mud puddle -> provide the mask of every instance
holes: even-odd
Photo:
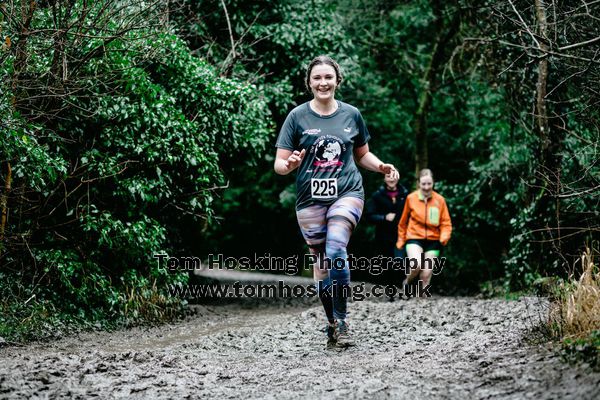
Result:
[[[344,350],[326,350],[322,310],[317,302],[303,300],[297,303],[271,301],[267,306],[258,303],[198,306],[198,315],[183,322],[154,328],[139,328],[109,333],[86,333],[53,342],[0,349],[0,398],[186,398],[282,398],[286,399],[323,398],[429,398],[452,399],[459,398],[488,399],[500,398],[573,399],[592,399],[600,397],[600,375],[580,366],[573,367],[563,362],[550,345],[534,345],[527,339],[531,328],[545,312],[543,300],[530,298],[513,301],[434,297],[389,303],[381,301],[357,301],[350,305],[350,326],[358,345]]]

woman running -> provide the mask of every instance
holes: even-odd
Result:
[[[305,83],[308,90],[312,92],[313,99],[293,109],[287,117],[281,129],[276,145],[277,149],[274,170],[281,175],[285,175],[297,169],[296,184],[296,213],[301,232],[312,254],[319,258],[313,269],[317,290],[329,323],[327,328],[328,344],[343,347],[353,345],[347,321],[347,297],[350,280],[350,271],[347,262],[347,246],[352,232],[361,217],[364,203],[364,193],[361,176],[356,165],[372,171],[394,175],[398,174],[393,165],[381,162],[369,149],[367,142],[371,139],[365,123],[357,108],[335,99],[335,92],[343,80],[338,64],[328,56],[321,55],[312,60],[307,69]]]
[[[421,264],[423,252],[425,259],[431,259],[429,265],[433,266],[435,258],[440,256],[441,249],[448,243],[451,236],[452,228],[451,221],[445,199],[433,190],[434,180],[430,169],[422,169],[419,174],[418,181],[418,189],[407,196],[404,209],[398,227],[398,240],[396,244],[397,250],[406,245],[407,258],[419,260],[418,268],[412,270],[403,283],[403,288],[417,277],[422,281],[424,287],[428,285],[431,279],[432,269],[426,268]]]

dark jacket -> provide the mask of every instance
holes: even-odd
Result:
[[[382,247],[395,246],[397,240],[398,228],[398,223],[401,217],[408,192],[406,188],[400,184],[397,184],[398,194],[394,203],[391,198],[387,195],[385,186],[381,186],[371,197],[367,202],[365,216],[369,222],[376,224],[376,230],[375,241]],[[391,222],[386,220],[385,217],[388,213],[396,213],[395,219]],[[390,251],[393,251],[393,247],[390,247]]]

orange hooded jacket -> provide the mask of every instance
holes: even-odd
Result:
[[[433,191],[429,199],[425,199],[420,190],[416,190],[407,196],[402,215],[398,225],[398,239],[396,245],[398,249],[402,248],[408,239],[439,240],[444,247],[451,237],[452,227],[451,221],[447,206],[444,197]]]

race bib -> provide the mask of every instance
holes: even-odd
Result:
[[[311,194],[312,198],[326,199],[329,198],[338,198],[337,178],[330,178],[328,179],[311,179]]]

